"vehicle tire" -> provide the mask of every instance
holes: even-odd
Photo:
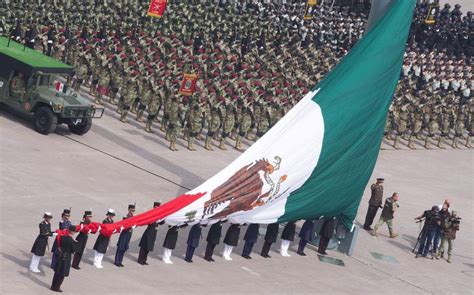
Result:
[[[40,133],[46,135],[53,132],[56,128],[58,119],[50,107],[45,106],[41,106],[43,107],[40,107],[34,112],[33,119],[35,130]]]
[[[77,125],[73,123],[73,120],[70,120],[70,122],[68,124],[69,129],[71,132],[72,133],[80,135],[82,135],[86,133],[91,129],[92,123],[92,119],[90,118],[85,118],[87,119],[83,119],[81,123],[77,124]]]

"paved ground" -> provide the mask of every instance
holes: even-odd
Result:
[[[396,190],[401,194],[400,207],[395,224],[400,237],[394,240],[381,236],[375,238],[361,230],[354,255],[350,257],[330,251],[331,256],[343,259],[346,266],[342,267],[320,262],[313,249],[307,250],[308,256],[284,258],[272,251],[272,259],[263,259],[255,252],[251,261],[239,257],[241,244],[233,255],[234,261],[228,262],[219,257],[212,265],[202,259],[203,245],[197,250],[196,262],[191,265],[183,261],[187,231],[180,232],[179,246],[173,253],[174,265],[166,265],[159,260],[166,228],[160,228],[156,249],[151,255],[149,267],[143,267],[136,263],[138,241],[143,229],[137,228],[124,261],[125,268],[117,268],[112,263],[117,237],[113,238],[104,262],[105,268],[100,271],[91,265],[92,247],[95,237],[90,238],[81,271],[72,270],[63,287],[68,293],[95,294],[191,293],[202,294],[265,294],[269,293],[294,294],[381,294],[468,294],[473,292],[474,261],[473,180],[473,150],[382,150],[373,177],[386,177],[386,195]],[[161,133],[146,134],[135,124],[122,124],[117,119],[117,115],[108,109],[102,120],[95,121],[91,132],[81,137],[70,134],[65,127],[58,128],[56,133],[46,136],[34,132],[28,122],[0,109],[0,258],[0,294],[48,294],[53,271],[46,266],[51,262],[49,253],[42,262],[42,273],[38,275],[28,273],[31,246],[37,233],[37,225],[44,211],[49,210],[55,215],[54,226],[58,223],[61,210],[72,206],[74,223],[78,221],[83,210],[92,209],[96,220],[101,220],[109,207],[114,208],[120,217],[125,214],[127,204],[137,202],[137,211],[147,210],[158,198],[166,201],[195,186],[214,174],[240,154],[236,150],[208,152],[199,143],[199,152],[189,152],[181,144],[179,153],[169,151]],[[419,229],[413,218],[432,205],[441,203],[446,197],[450,199],[463,218],[460,232],[456,241],[453,263],[413,258],[411,250]],[[388,262],[374,259],[369,252],[377,252],[395,257],[398,262]],[[368,196],[366,192],[359,211],[358,222],[363,221]],[[222,243],[215,252],[221,254]],[[259,243],[253,251],[262,249]],[[385,227],[381,234],[388,234]]]

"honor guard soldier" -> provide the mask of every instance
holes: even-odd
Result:
[[[79,270],[80,269],[79,265],[81,261],[83,253],[84,253],[88,238],[88,236],[91,231],[92,230],[83,231],[82,229],[78,235],[77,234],[76,240],[77,244],[77,248],[74,254],[72,265],[72,268]],[[83,220],[80,225],[88,225],[91,223],[92,217],[92,212],[90,211],[85,211],[83,216]]]
[[[125,252],[128,250],[130,241],[132,236],[133,230],[136,226],[131,227],[133,228],[128,228],[121,231],[117,244],[117,248],[115,258],[114,264],[119,267],[125,267],[122,263]],[[128,211],[127,216],[122,219],[125,219],[133,217],[135,210],[135,205],[131,203],[128,207]]]
[[[298,254],[302,256],[306,256],[305,252],[304,254],[304,249],[308,241],[310,241],[314,233],[314,220],[306,220],[303,225],[301,229],[299,234],[300,240],[298,249],[297,254]]]
[[[379,208],[382,208],[383,191],[383,187],[384,179],[382,178],[377,178],[376,183],[372,184],[371,187],[371,196],[369,201],[369,205],[366,216],[364,226],[363,228],[368,231],[372,230],[371,226]]]
[[[210,228],[206,239],[207,243],[206,249],[205,252],[205,260],[209,262],[213,262],[216,261],[212,258],[214,249],[220,242],[221,235],[222,229],[222,223],[223,222],[219,221],[218,222],[213,224]]]
[[[245,243],[243,248],[242,257],[246,258],[247,259],[251,259],[250,255],[252,251],[254,244],[257,242],[259,233],[259,229],[260,225],[255,223],[251,223],[248,227],[244,236],[244,239]]]
[[[139,252],[138,263],[142,265],[148,265],[147,261],[148,253],[151,251],[153,251],[157,235],[157,230],[158,226],[164,224],[164,221],[160,222],[156,221],[148,225],[141,238],[139,244],[140,250]],[[158,208],[161,204],[161,202],[154,202],[153,209]]]
[[[64,209],[62,215],[61,214],[62,219],[59,223],[59,229],[62,230],[69,228],[71,224],[70,219],[69,221],[71,211],[69,210],[71,209]],[[51,264],[51,268],[54,269],[57,262],[58,254],[59,254],[57,250],[57,239],[55,239],[51,250],[53,254],[52,257]]]
[[[164,249],[163,256],[163,261],[167,264],[174,264],[171,260],[172,250],[174,250],[175,249],[178,237],[178,226],[170,226],[165,238],[163,245]]]
[[[285,257],[290,257],[288,250],[291,243],[294,239],[296,227],[295,221],[291,221],[286,224],[283,230],[281,237],[281,243],[280,254]]]
[[[240,234],[241,225],[239,224],[231,224],[226,233],[224,240],[224,250],[223,255],[224,259],[229,261],[233,259],[230,256],[234,247],[238,245],[239,236]]]
[[[270,249],[272,244],[276,242],[279,230],[279,224],[277,223],[273,223],[268,225],[264,239],[265,241],[263,247],[262,246],[261,256],[265,258],[271,258],[269,254]]]
[[[319,235],[320,233],[320,239],[318,249],[318,253],[322,254],[323,255],[327,255],[327,254],[326,250],[330,240],[332,237],[334,233],[336,222],[335,216],[331,218],[326,218],[323,223],[320,230]]]
[[[62,292],[61,285],[65,277],[69,276],[72,255],[75,251],[77,246],[77,242],[73,238],[73,236],[76,232],[76,226],[70,225],[65,235],[61,236],[59,240],[59,247],[58,245],[59,252],[58,261],[54,270],[54,274],[51,287],[51,290],[58,292]]]
[[[192,226],[189,232],[188,237],[187,244],[187,248],[185,256],[185,261],[191,263],[193,262],[192,259],[195,249],[199,246],[199,242],[201,238],[202,234],[201,233],[201,225],[198,223]]]
[[[50,212],[45,212],[43,216],[43,221],[39,225],[39,230],[40,230],[39,234],[35,240],[31,250],[32,258],[29,269],[35,273],[39,273],[40,271],[38,267],[41,257],[43,257],[45,253],[46,248],[48,244],[48,238],[51,236],[55,236],[58,234],[51,232],[51,220],[53,217]]]
[[[103,268],[102,263],[102,261],[103,257],[107,250],[110,240],[110,238],[105,236],[101,234],[100,233],[94,245],[93,249],[95,250],[94,261],[94,266],[98,268]],[[115,215],[115,213],[113,209],[109,209],[106,214],[106,219],[104,219],[102,223],[105,224],[111,224],[114,222],[113,219]]]

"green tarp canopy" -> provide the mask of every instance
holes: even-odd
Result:
[[[37,72],[65,74],[72,74],[75,69],[71,66],[66,64],[22,45],[12,40],[11,39],[8,45],[9,40],[5,37],[0,37],[0,72],[8,71],[12,69],[19,71],[26,75],[31,75]]]

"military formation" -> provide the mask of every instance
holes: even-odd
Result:
[[[61,286],[65,278],[69,276],[71,267],[77,270],[81,269],[80,264],[87,245],[89,235],[98,233],[93,248],[94,253],[93,266],[100,269],[104,267],[101,262],[109,249],[111,237],[103,235],[100,230],[102,225],[114,223],[116,212],[112,209],[108,209],[101,224],[92,222],[92,211],[86,210],[79,225],[73,225],[70,220],[71,216],[71,208],[63,210],[58,229],[53,231],[51,227],[53,216],[50,212],[45,212],[39,227],[39,233],[31,249],[32,259],[29,268],[32,273],[41,273],[39,267],[41,258],[46,255],[46,250],[49,244],[49,237],[53,237],[51,268],[55,271],[50,290],[62,292]],[[226,260],[232,260],[231,255],[233,250],[239,243],[241,230],[247,226],[243,239],[245,243],[241,256],[246,259],[251,259],[252,250],[260,235],[260,224],[230,224],[225,234],[222,233],[223,227],[227,220],[217,220],[210,224],[193,224],[188,232],[187,245],[184,261],[192,263],[195,250],[199,247],[203,235],[202,230],[209,225],[209,229],[207,235],[204,259],[209,262],[214,262],[214,250],[222,241],[224,245],[222,257]],[[280,236],[280,224],[276,223],[267,225],[260,254],[263,258],[272,258],[269,254],[272,247],[277,241],[279,235],[282,239],[279,251],[282,256],[289,257],[288,249],[296,234],[296,220],[284,224],[282,231]],[[143,266],[147,265],[148,254],[154,250],[157,238],[158,228],[165,221],[156,221],[147,225],[138,243],[140,250],[136,261]],[[178,226],[169,226],[162,244],[163,250],[162,261],[167,264],[172,264],[172,251],[177,248],[178,236],[181,228],[187,227],[188,223]],[[121,228],[116,246],[114,265],[120,268],[125,266],[122,261],[129,248],[135,226],[128,228]],[[329,241],[335,233],[335,218],[325,218],[320,231],[320,241],[317,253],[328,255],[326,251]],[[299,232],[300,240],[297,255],[306,256],[304,252],[306,244],[313,239],[315,228],[315,220],[306,220]],[[136,204],[129,204],[127,214],[122,219],[132,218],[135,212]],[[153,210],[161,206],[161,201],[153,202]]]
[[[189,150],[196,150],[196,142],[201,141],[205,149],[212,150],[216,147],[225,151],[230,143],[237,151],[262,136],[302,98],[351,48],[364,33],[369,6],[363,1],[348,7],[346,1],[327,1],[313,10],[312,19],[303,19],[306,1],[189,1],[169,4],[163,17],[157,20],[146,16],[149,0],[134,1],[126,0],[83,1],[73,6],[72,0],[38,1],[10,2],[0,23],[0,30],[15,40],[75,66],[76,72],[73,83],[77,92],[87,88],[97,104],[108,104],[116,109],[122,122],[127,123],[131,117],[142,125],[146,132],[154,132],[158,127],[165,135],[171,150],[177,150],[177,140],[185,140]],[[471,11],[464,17],[458,5],[453,10],[446,6],[438,12],[434,26],[425,24],[428,5],[423,0],[416,10],[401,77],[387,119],[385,135],[396,149],[404,142],[409,148],[454,147],[471,147],[473,102],[471,96],[472,84],[472,37],[467,33],[473,25]],[[185,73],[198,74],[197,89],[191,97],[179,94],[180,84]],[[17,19],[19,11],[32,11],[25,19]]]

